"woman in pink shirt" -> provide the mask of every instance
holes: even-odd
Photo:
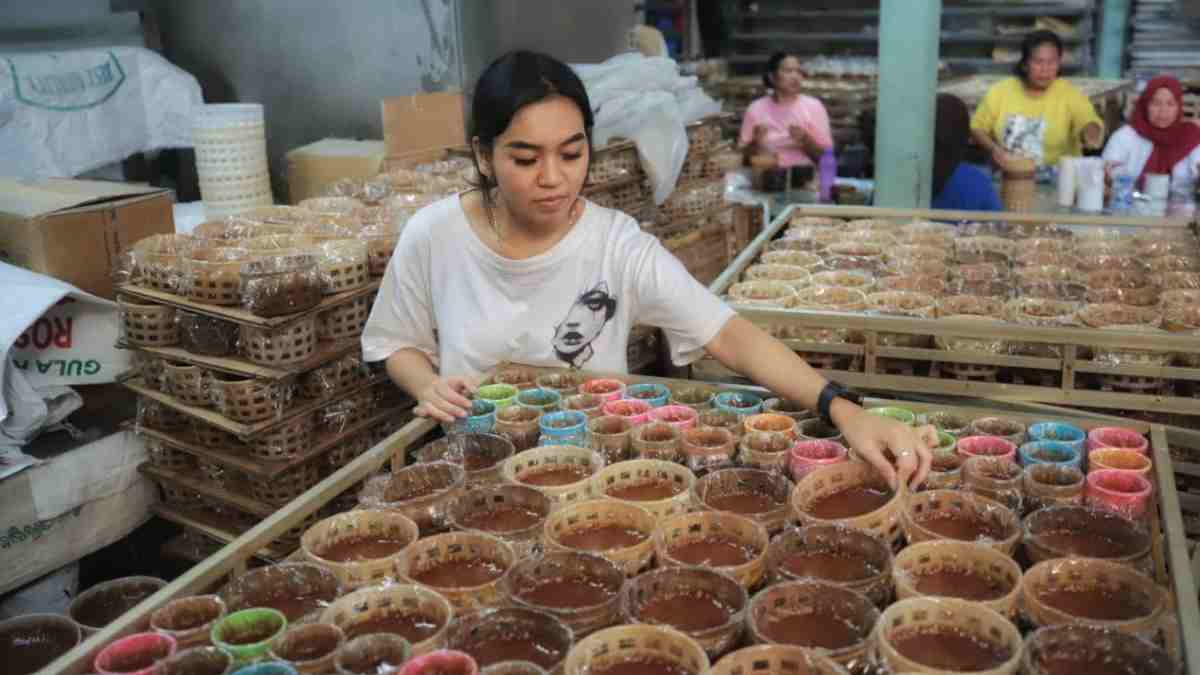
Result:
[[[747,155],[770,154],[775,156],[779,168],[816,165],[825,151],[832,148],[833,142],[828,114],[819,99],[801,94],[803,78],[799,59],[794,55],[778,52],[770,57],[763,79],[771,93],[752,102],[744,115],[739,141]]]

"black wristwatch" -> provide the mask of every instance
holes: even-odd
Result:
[[[821,420],[832,426],[836,426],[833,421],[830,414],[831,404],[835,398],[841,398],[856,404],[860,404],[862,400],[862,396],[846,388],[837,382],[829,381],[824,387],[820,393],[817,405],[817,411]]]

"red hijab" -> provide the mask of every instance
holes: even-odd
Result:
[[[1200,125],[1183,120],[1183,91],[1180,83],[1176,78],[1164,75],[1153,78],[1147,85],[1137,100],[1133,113],[1131,124],[1138,134],[1152,142],[1153,150],[1138,180],[1139,185],[1147,173],[1164,174],[1170,175],[1175,165],[1190,154],[1200,143]],[[1173,94],[1179,107],[1179,117],[1167,128],[1158,128],[1150,123],[1148,110],[1151,99],[1157,90],[1165,87]]]

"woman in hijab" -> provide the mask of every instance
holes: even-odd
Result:
[[[949,94],[939,94],[937,98],[932,195],[932,208],[952,210],[993,211],[1001,210],[1002,206],[990,177],[982,170],[964,161],[970,136],[970,119],[966,106],[962,100]]]
[[[1146,174],[1170,174],[1172,186],[1195,185],[1200,171],[1200,127],[1193,121],[1183,119],[1183,91],[1178,79],[1170,76],[1158,76],[1151,80],[1137,100],[1130,123],[1113,134],[1103,152],[1103,159],[1114,165],[1115,170],[1138,177],[1136,185],[1141,189]]]

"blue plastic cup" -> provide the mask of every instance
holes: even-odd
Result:
[[[1030,466],[1038,464],[1051,464],[1069,466],[1077,469],[1081,469],[1082,454],[1070,444],[1057,441],[1034,441],[1022,445],[1019,450],[1020,463],[1024,466]]]
[[[628,386],[625,391],[624,398],[629,399],[635,399],[644,401],[655,408],[661,407],[667,404],[670,398],[670,391],[665,385],[654,383],[641,383]]]
[[[587,428],[588,418],[586,414],[578,411],[556,411],[542,415],[539,424],[541,433],[539,441],[539,446],[558,445],[571,445],[587,448]]]

